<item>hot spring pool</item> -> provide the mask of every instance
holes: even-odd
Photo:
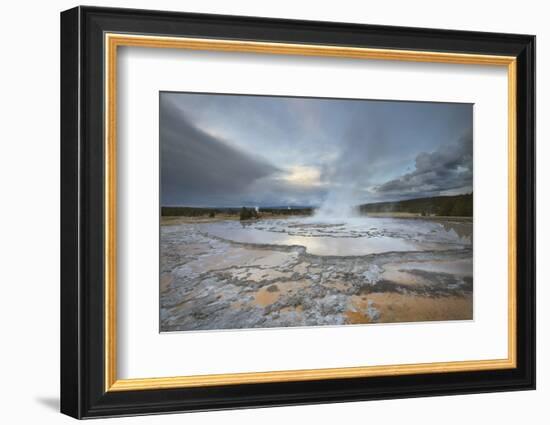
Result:
[[[201,224],[200,231],[210,236],[234,242],[258,245],[303,246],[308,254],[326,256],[358,256],[391,252],[428,251],[441,251],[468,248],[472,243],[472,223],[457,221],[443,221],[424,219],[409,219],[366,217],[328,220],[321,220],[314,217],[302,217],[287,219],[268,219],[244,222],[232,221],[224,221]]]

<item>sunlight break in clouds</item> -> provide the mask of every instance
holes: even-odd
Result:
[[[451,192],[468,193],[472,191],[472,136],[473,110],[471,104],[345,99],[160,92],[161,202],[164,206],[203,206],[207,207],[300,205],[316,208],[325,207],[342,214],[362,204],[442,195]]]
[[[289,168],[288,173],[282,177],[288,184],[309,187],[318,187],[323,185],[321,181],[321,173],[319,169],[315,167],[309,166],[293,166]]]

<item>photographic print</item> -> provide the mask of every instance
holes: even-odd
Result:
[[[61,250],[60,411],[77,419],[479,393],[535,389],[536,356],[535,83],[535,39],[534,35],[372,25],[79,6],[61,13],[60,75]]]
[[[473,104],[174,92],[159,93],[160,161],[160,332],[351,325],[380,323],[473,320]]]

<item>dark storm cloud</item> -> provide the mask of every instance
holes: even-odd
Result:
[[[368,102],[370,103],[349,109],[349,121],[339,140],[340,150],[337,160],[324,166],[323,178],[336,184],[335,190],[328,192],[327,197],[330,202],[344,201],[351,198],[366,202],[445,194],[448,190],[459,189],[471,190],[472,178],[472,154],[471,105],[403,102]],[[463,132],[466,128],[468,135],[456,143],[448,143],[458,131]],[[434,148],[433,153],[418,153],[420,148]],[[408,172],[412,161],[414,161],[414,171]],[[402,174],[397,178],[393,177],[397,174]]]
[[[361,203],[409,198],[439,194],[464,193],[472,190],[472,104],[333,99],[162,92],[160,113],[162,162],[161,197],[163,205],[205,205],[209,206],[270,205],[320,205],[325,202]],[[455,142],[463,133],[468,135]]]
[[[470,132],[453,143],[444,145],[430,153],[424,152],[417,154],[414,170],[399,177],[386,182],[373,188],[375,192],[402,196],[407,195],[421,195],[425,196],[441,194],[455,190],[472,191],[473,166],[472,133]]]
[[[166,99],[161,99],[160,126],[162,205],[178,205],[184,201],[190,204],[226,204],[231,202],[256,181],[278,172],[276,167],[253,155],[231,146],[221,139],[202,130],[190,123],[184,113]]]

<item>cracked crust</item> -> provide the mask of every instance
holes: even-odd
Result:
[[[390,252],[356,256],[322,256],[309,254],[304,246],[296,245],[257,244],[231,241],[207,234],[200,224],[182,223],[177,225],[161,227],[161,283],[160,287],[161,331],[175,331],[333,325],[435,320],[463,320],[472,318],[472,245],[456,249],[444,249],[429,251]]]

